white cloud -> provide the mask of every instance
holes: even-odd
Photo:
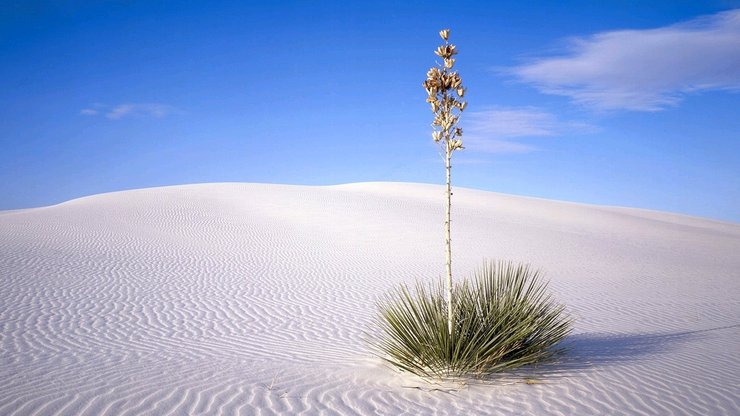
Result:
[[[542,111],[532,107],[526,107],[524,108],[497,108],[476,112],[470,113],[467,118],[470,124],[469,129],[475,131],[482,131],[500,138],[507,137],[506,138],[528,136],[550,136],[556,133],[554,131],[558,123],[556,118],[553,114]]]
[[[492,153],[528,153],[541,150],[539,147],[507,140],[495,139],[474,135],[464,138],[464,144],[466,148],[479,152]]]
[[[120,104],[114,107],[104,115],[108,118],[116,120],[129,116],[144,116],[158,118],[162,118],[177,111],[175,108],[166,104],[152,103],[129,103],[125,104]]]
[[[122,118],[128,114],[130,114],[134,108],[132,104],[121,104],[116,106],[111,110],[106,113],[105,116],[110,119],[118,119]]]
[[[102,115],[111,120],[118,120],[127,117],[145,117],[162,118],[169,115],[180,113],[180,110],[170,105],[158,103],[127,103],[110,106],[104,104],[96,103],[90,107],[81,110],[80,114],[88,116],[95,116]]]
[[[532,107],[511,108],[498,107],[490,109],[466,114],[464,142],[466,146],[475,150],[492,153],[525,153],[540,150],[536,146],[525,144],[512,140],[517,138],[558,136],[568,133],[586,133],[596,131],[595,127],[585,123],[559,120],[554,114]]]
[[[92,104],[86,108],[82,109],[80,112],[81,115],[90,116],[95,116],[100,115],[103,110],[104,112],[105,106],[106,105],[97,102]]]
[[[588,37],[571,39],[566,52],[560,56],[539,58],[509,71],[522,81],[534,85],[542,92],[566,96],[580,104],[603,110],[621,109],[643,111],[657,111],[676,104],[688,93],[710,90],[740,91],[740,8],[661,28],[645,30],[624,30],[599,33]]]

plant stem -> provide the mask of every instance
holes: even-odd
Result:
[[[446,243],[446,253],[447,285],[448,326],[449,335],[452,336],[453,330],[453,315],[452,292],[452,274],[451,239],[451,159],[452,151],[450,141],[447,139],[446,148],[446,194],[447,198],[445,227]]]

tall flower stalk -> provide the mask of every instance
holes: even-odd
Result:
[[[452,70],[455,64],[454,56],[458,53],[455,45],[449,43],[450,29],[444,29],[439,32],[440,37],[444,40],[444,44],[438,47],[434,53],[444,60],[427,71],[427,79],[422,84],[428,95],[427,101],[430,105],[434,116],[432,138],[444,149],[446,174],[446,205],[445,220],[446,266],[447,278],[446,295],[448,318],[448,331],[451,336],[453,332],[453,304],[452,293],[453,289],[452,278],[451,223],[451,158],[454,151],[463,149],[462,140],[462,129],[457,125],[461,112],[466,108],[467,102],[462,101],[466,90],[458,73]]]

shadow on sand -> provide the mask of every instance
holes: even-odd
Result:
[[[659,355],[669,353],[684,343],[703,338],[714,332],[740,327],[740,324],[691,331],[669,333],[627,334],[622,335],[585,333],[572,335],[562,342],[564,352],[557,362],[521,369],[508,374],[512,376],[543,378],[562,376],[569,376],[577,372],[595,370],[601,367],[615,365],[649,359]]]

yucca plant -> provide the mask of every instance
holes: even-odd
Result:
[[[449,43],[450,29],[443,29],[438,33],[445,43],[437,48],[434,53],[444,60],[428,70],[426,79],[422,84],[428,96],[426,100],[430,105],[434,115],[432,136],[435,143],[439,143],[444,151],[446,175],[446,198],[445,229],[447,288],[446,294],[448,317],[447,321],[449,334],[453,334],[453,324],[452,271],[451,228],[451,158],[454,151],[464,149],[461,137],[463,133],[461,128],[457,126],[461,112],[466,108],[467,102],[461,100],[466,90],[462,84],[462,80],[458,72],[452,70],[456,61],[454,57],[458,52],[455,45]]]
[[[448,332],[448,305],[443,284],[417,284],[413,291],[404,285],[388,294],[378,302],[380,313],[378,320],[380,331],[374,345],[379,356],[392,365],[419,376],[437,378],[482,377],[503,370],[552,360],[560,351],[556,346],[570,332],[571,320],[564,311],[564,306],[556,302],[547,291],[547,282],[542,279],[540,272],[532,269],[527,265],[515,265],[510,262],[489,262],[476,272],[472,280],[456,284],[452,294],[455,307],[453,317],[455,323],[453,333]]]

